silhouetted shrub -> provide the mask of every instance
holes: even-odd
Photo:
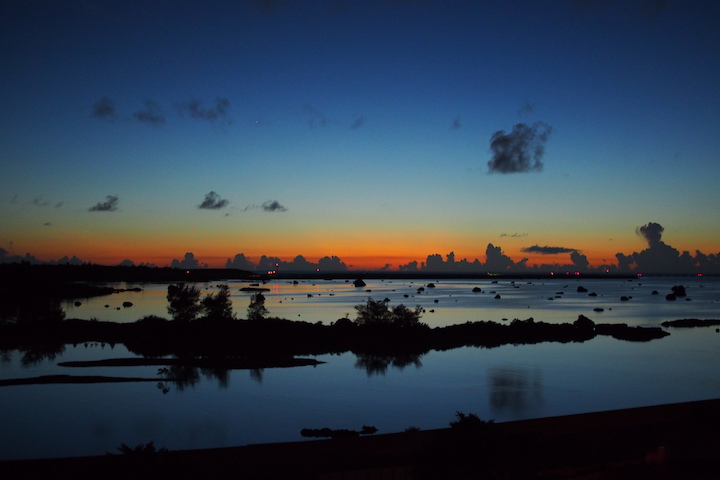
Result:
[[[264,305],[265,301],[265,297],[259,292],[252,296],[247,312],[247,320],[260,320],[264,319],[269,312]]]
[[[168,286],[167,298],[169,305],[167,308],[169,314],[177,321],[188,322],[195,319],[202,310],[200,303],[200,290],[194,286],[190,286],[182,284]]]

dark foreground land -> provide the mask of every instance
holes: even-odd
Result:
[[[484,423],[466,427],[339,439],[200,450],[110,455],[92,457],[0,462],[0,478],[27,479],[43,478],[106,479],[218,478],[263,479],[402,479],[449,478],[620,479],[720,479],[720,399],[695,402],[501,423]]]

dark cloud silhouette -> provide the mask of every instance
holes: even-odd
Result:
[[[651,248],[661,243],[662,233],[664,232],[664,228],[659,224],[651,222],[647,224],[637,228],[636,233],[644,238],[647,242],[649,247]]]
[[[557,247],[543,246],[533,245],[533,246],[522,248],[521,252],[522,251],[526,253],[534,253],[546,255],[551,255],[565,253],[570,253],[578,251],[575,249],[563,247]]]
[[[461,128],[461,121],[460,123],[461,117],[459,116],[457,116],[453,121],[450,127],[451,130],[457,130]]]
[[[115,211],[118,209],[119,197],[115,195],[108,195],[105,202],[100,202],[93,206],[88,209],[88,211],[93,212],[107,211],[108,212]]]
[[[508,256],[502,253],[501,247],[496,247],[492,244],[488,244],[486,251],[486,260],[485,267],[487,271],[494,272],[503,272],[508,270],[515,265],[515,262]]]
[[[518,232],[511,234],[504,233],[500,234],[500,237],[509,237],[513,238],[522,237],[526,237],[529,235],[526,233],[516,233]]]
[[[586,256],[582,254],[577,251],[570,252],[570,258],[574,266],[579,270],[586,270],[590,268],[590,264]]]
[[[302,108],[304,114],[308,115],[310,118],[306,121],[310,127],[323,127],[327,125],[328,121],[324,114],[319,111],[310,105],[305,103]]]
[[[135,264],[132,260],[128,259],[124,259],[117,265],[119,266],[123,266],[130,267],[135,266]]]
[[[229,201],[220,197],[216,192],[212,191],[206,194],[202,203],[197,206],[197,208],[202,209],[210,209],[214,210],[221,209],[225,207],[229,204]]]
[[[365,119],[363,115],[362,115],[358,117],[351,123],[350,128],[354,129],[358,129],[359,128],[365,123]]]
[[[93,104],[92,108],[91,117],[100,119],[105,120],[113,120],[117,118],[117,115],[114,102],[107,97],[103,97]]]
[[[133,117],[137,120],[141,122],[156,125],[161,125],[167,122],[166,121],[165,116],[161,113],[161,109],[160,105],[153,101],[149,100],[145,102],[145,109],[138,111],[133,114]]]
[[[171,263],[171,268],[187,269],[191,269],[208,268],[208,264],[202,264],[195,258],[193,253],[187,252],[182,260],[173,259]]]
[[[254,265],[244,254],[240,253],[235,255],[234,259],[228,259],[226,263],[225,268],[232,269],[230,268],[250,271],[254,269]]]
[[[0,247],[0,263],[18,263],[23,262],[33,264],[60,265],[68,264],[73,265],[81,265],[85,263],[76,256],[69,257],[65,256],[57,260],[51,260],[44,262],[27,252],[24,256],[16,255],[10,255],[8,251]]]
[[[541,160],[544,154],[545,144],[553,128],[543,122],[536,122],[532,126],[522,123],[515,125],[512,132],[507,134],[502,130],[495,132],[492,136],[490,142],[490,149],[493,153],[492,158],[488,163],[489,173],[521,173],[542,170],[543,164]]]
[[[191,118],[207,120],[214,122],[218,122],[223,125],[228,125],[232,123],[232,120],[229,116],[228,111],[230,107],[230,103],[228,99],[222,98],[217,98],[214,107],[206,108],[202,100],[193,99],[189,102],[183,104],[179,104],[178,107],[181,114],[187,112]]]
[[[52,226],[52,223],[50,222],[46,222],[42,225],[45,226]]]
[[[45,206],[49,205],[50,201],[46,200],[41,196],[35,196],[33,199],[32,204],[36,206]]]
[[[273,212],[278,211],[283,212],[287,211],[286,207],[285,207],[275,200],[271,201],[267,201],[262,204],[262,209],[267,212]]]

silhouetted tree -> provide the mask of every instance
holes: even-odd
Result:
[[[387,298],[381,301],[376,301],[369,297],[366,303],[360,304],[355,306],[357,313],[356,323],[360,325],[379,324],[386,324],[401,327],[409,327],[421,325],[420,318],[424,309],[418,305],[413,311],[402,304],[396,306],[391,309],[387,306],[390,300]]]
[[[169,314],[177,321],[188,322],[195,319],[202,310],[200,302],[200,290],[194,286],[185,285],[180,283],[176,285],[168,285],[167,299],[170,305],[167,308]]]
[[[262,320],[269,313],[264,304],[266,299],[262,293],[258,292],[251,297],[250,303],[248,307],[247,314],[247,320]]]
[[[202,308],[205,315],[210,318],[217,319],[224,319],[231,320],[235,318],[232,309],[232,303],[230,299],[230,293],[228,285],[220,285],[218,293],[214,295],[208,294],[202,301]]]

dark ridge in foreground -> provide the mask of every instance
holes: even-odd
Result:
[[[288,443],[255,445],[199,450],[173,451],[124,447],[121,454],[90,457],[11,461],[0,462],[0,478],[25,479],[47,478],[98,479],[159,479],[196,478],[266,480],[293,479],[393,479],[412,480],[448,478],[575,479],[716,479],[718,470],[717,463],[720,456],[720,399],[500,423],[480,422],[474,425],[432,430]]]

